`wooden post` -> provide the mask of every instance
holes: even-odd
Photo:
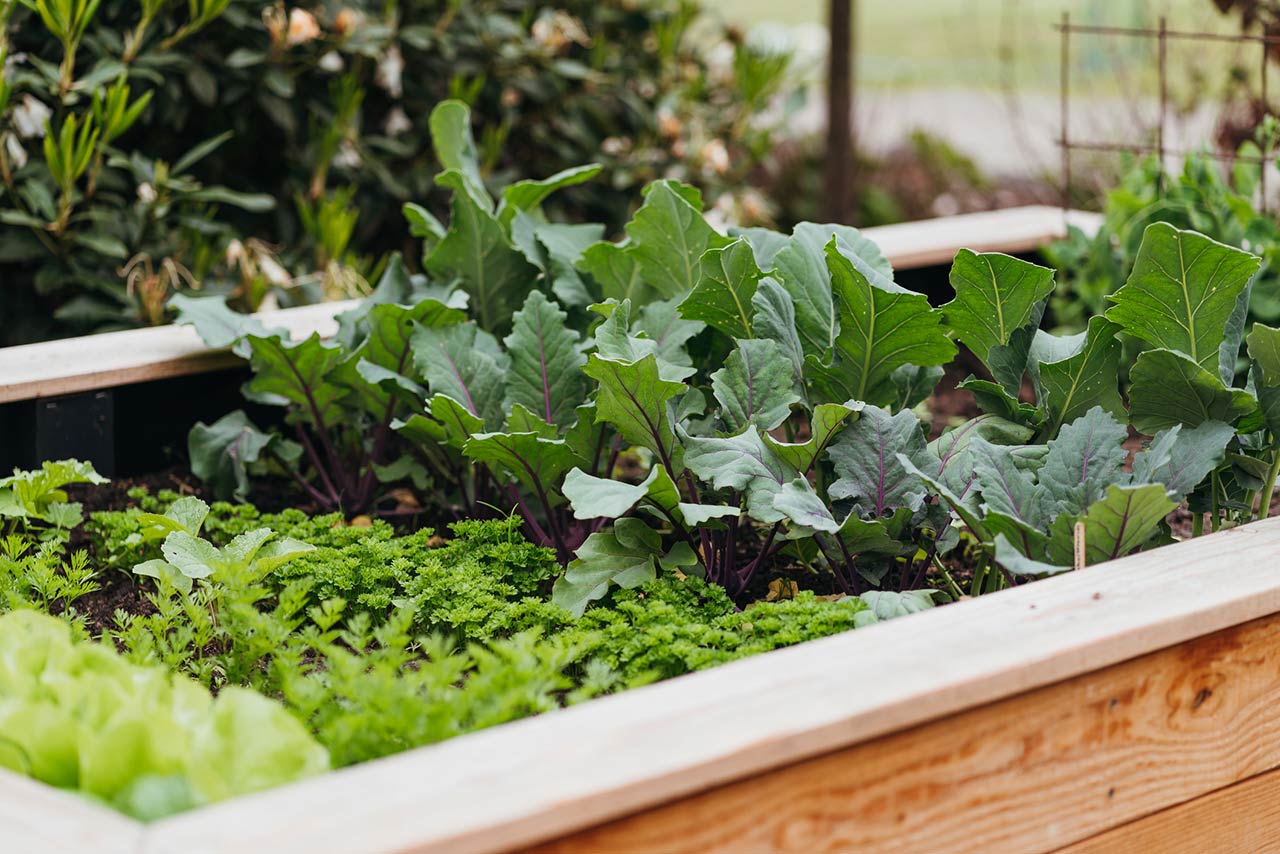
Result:
[[[823,218],[832,222],[843,222],[850,216],[852,190],[853,110],[854,74],[852,66],[853,16],[853,0],[830,0],[828,20],[830,42],[828,63],[827,112],[828,122],[824,169]]]

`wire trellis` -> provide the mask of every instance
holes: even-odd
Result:
[[[1064,12],[1060,23],[1054,27],[1060,34],[1060,135],[1056,142],[1061,149],[1062,201],[1064,211],[1070,207],[1071,155],[1075,151],[1125,152],[1133,154],[1157,154],[1161,168],[1158,180],[1163,183],[1166,157],[1191,155],[1198,152],[1167,147],[1165,134],[1169,107],[1168,82],[1168,46],[1170,41],[1223,42],[1239,44],[1257,43],[1259,47],[1260,97],[1264,117],[1271,115],[1268,93],[1268,48],[1280,44],[1280,37],[1245,33],[1231,34],[1169,29],[1166,17],[1160,17],[1157,28],[1134,28],[1111,26],[1071,24],[1069,12]],[[1071,43],[1073,35],[1111,36],[1153,40],[1157,42],[1158,114],[1154,143],[1072,139],[1069,132],[1070,121]],[[1271,158],[1223,151],[1214,148],[1206,155],[1217,162],[1246,162],[1260,165],[1259,186],[1262,212],[1267,213],[1267,165]]]

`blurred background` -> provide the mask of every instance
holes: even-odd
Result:
[[[1075,235],[1050,254],[1066,278],[1114,283],[1137,228],[1157,215],[1270,256],[1279,178],[1271,177],[1276,131],[1265,92],[1280,51],[1278,0],[550,0],[189,0],[25,0],[0,6],[0,345],[167,321],[169,295],[194,288],[224,295],[245,311],[365,295],[395,252],[416,270],[428,215],[448,219],[426,117],[446,97],[469,103],[484,179],[493,187],[595,161],[604,167],[598,179],[556,195],[547,212],[555,220],[599,223],[616,238],[651,180],[671,177],[697,187],[710,220],[720,228],[827,220],[865,226],[1026,204],[1069,205],[1108,213],[1101,237]],[[76,25],[62,28],[44,11],[68,3]]]

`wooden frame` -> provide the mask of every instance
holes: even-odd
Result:
[[[0,772],[0,839],[6,850],[75,850],[88,840],[101,849],[153,854],[208,854],[266,850],[281,852],[792,852],[845,851],[1124,852],[1143,840],[1212,839],[1215,850],[1257,851],[1280,835],[1280,716],[1273,713],[1280,699],[1280,520],[1268,520],[848,633],[800,645],[202,809],[144,826],[10,774]],[[1212,814],[1212,827],[1197,827],[1197,817]]]
[[[0,770],[0,850],[99,851],[139,854],[230,854],[234,852],[666,852],[962,851],[1097,854],[1176,847],[1250,852],[1280,848],[1280,677],[1280,520],[1268,520],[905,618],[753,658],[144,825],[66,793]],[[222,368],[229,355],[204,348],[190,330],[167,327],[0,351],[0,402]],[[1063,231],[1062,211],[1037,207],[866,230],[899,268],[940,263],[961,246],[1025,253]],[[300,335],[332,335],[339,304],[283,311],[263,319]]]
[[[94,390],[133,383],[193,374],[235,366],[237,359],[228,352],[208,349],[190,327],[167,326],[124,331],[0,349],[0,404]],[[949,262],[960,248],[967,247],[976,251],[1029,252],[1064,236],[1069,223],[1092,233],[1099,226],[1101,215],[1042,206],[1029,206],[864,229],[862,233],[874,240],[897,269],[910,269]],[[266,325],[287,327],[295,339],[318,333],[327,338],[336,331],[334,316],[354,306],[353,300],[259,313]]]

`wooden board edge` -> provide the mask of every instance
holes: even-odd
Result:
[[[806,643],[561,711],[495,728],[160,822],[153,829],[153,852],[227,852],[259,847],[300,852],[342,842],[378,850],[426,852],[511,850],[563,835],[668,801],[870,740],[1099,669],[1280,611],[1280,583],[1271,560],[1280,547],[1280,520],[1269,520],[858,631]]]
[[[1256,785],[1231,797],[1221,794],[1280,766],[1280,717],[1271,713],[1280,701],[1280,616],[1276,614],[904,731],[736,782],[521,851],[525,854],[588,854],[598,851],[677,854],[837,854],[963,854],[974,850],[990,854],[1092,854],[1225,850],[1212,842],[1216,821],[1199,828],[1200,844],[1188,844],[1196,822],[1246,795],[1257,800]],[[1273,800],[1271,827],[1280,830],[1280,801]]]
[[[1217,854],[1273,854],[1280,851],[1280,769],[1274,769],[1134,820],[1058,850],[1055,854],[1132,854],[1136,852],[1213,852]]]
[[[87,391],[214,370],[236,364],[234,356],[205,347],[191,330],[165,326],[80,337],[0,349],[0,404]],[[896,268],[905,269],[949,263],[959,248],[1018,253],[1033,251],[1066,235],[1068,222],[1092,233],[1101,221],[1100,215],[1045,206],[1027,206],[963,214],[862,229],[864,236],[883,244],[886,257]],[[319,330],[324,335],[332,334],[334,316],[356,305],[355,300],[260,312],[256,316],[269,326],[283,325],[297,337]],[[50,371],[48,366],[65,366],[62,370]]]
[[[141,823],[76,795],[0,768],[0,852],[39,852],[45,854],[78,854],[89,851],[99,854],[137,854],[141,849],[145,826]]]

